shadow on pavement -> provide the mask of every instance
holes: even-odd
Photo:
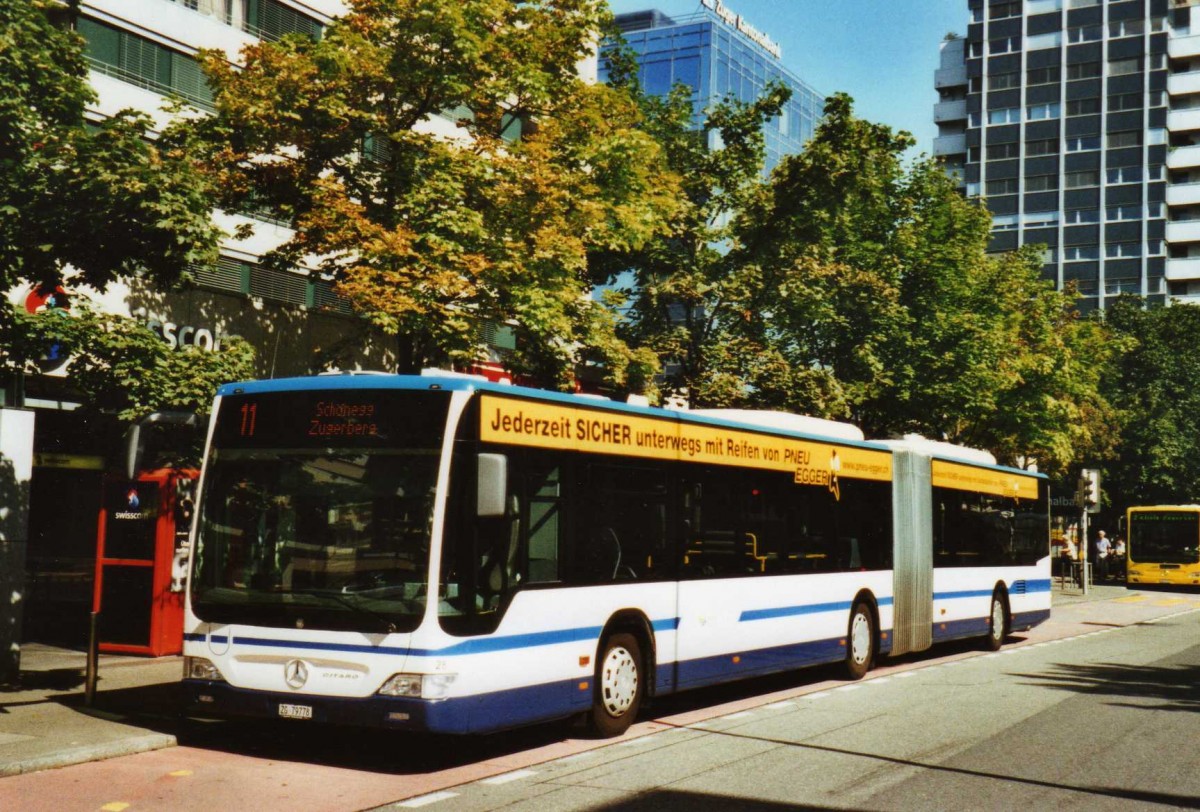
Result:
[[[1114,705],[1159,710],[1200,712],[1200,698],[1195,687],[1200,681],[1200,666],[1188,665],[1176,665],[1168,667],[1097,663],[1099,664],[1063,665],[1054,666],[1054,670],[1038,674],[1018,674],[1031,681],[1025,684],[1085,694],[1125,698],[1136,701],[1109,703]]]

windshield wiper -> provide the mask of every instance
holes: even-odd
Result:
[[[289,593],[328,599],[345,607],[356,613],[372,618],[382,623],[386,632],[391,633],[397,632],[398,628],[394,621],[386,615],[367,608],[352,600],[342,593],[324,590],[310,589],[292,589]]]

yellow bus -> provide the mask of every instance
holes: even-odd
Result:
[[[1146,506],[1129,508],[1127,514],[1128,543],[1127,558],[1127,584],[1200,585],[1200,505],[1180,505],[1176,506]]]

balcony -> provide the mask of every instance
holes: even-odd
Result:
[[[1200,145],[1194,146],[1177,147],[1169,151],[1167,157],[1167,165],[1169,169],[1183,169],[1195,167],[1200,167]]]
[[[1186,36],[1171,36],[1168,41],[1168,56],[1173,59],[1200,56],[1200,34],[1194,34]]]
[[[935,70],[934,75],[935,88],[939,89],[950,87],[964,86],[968,84],[968,79],[965,64],[947,68],[942,68]]]
[[[1189,72],[1173,74],[1169,75],[1167,85],[1168,93],[1172,96],[1179,96],[1200,93],[1200,71],[1189,71]]]
[[[1188,258],[1167,258],[1166,263],[1165,277],[1171,281],[1200,280],[1200,257]]]
[[[1166,201],[1169,206],[1194,205],[1200,205],[1200,182],[1168,184],[1166,191]]]
[[[1200,220],[1183,220],[1181,221],[1171,221],[1166,224],[1166,238],[1168,243],[1175,244],[1195,242],[1200,242]]]
[[[956,101],[939,102],[934,105],[934,122],[938,123],[961,120],[967,120],[966,100],[954,100]],[[1200,124],[1196,127],[1200,129]],[[1200,114],[1199,109],[1196,113]]]
[[[950,135],[937,136],[933,140],[933,153],[935,156],[942,157],[953,155],[965,155],[967,148],[965,134],[954,134]],[[1200,147],[1195,148],[1200,152]]]
[[[1200,109],[1186,109],[1182,110],[1171,110],[1168,112],[1167,125],[1168,129],[1173,132],[1185,132],[1195,130],[1200,130]]]

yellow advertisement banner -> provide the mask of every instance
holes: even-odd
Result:
[[[623,413],[579,408],[565,404],[520,400],[490,395],[481,395],[481,439],[487,442],[664,460],[677,460],[791,472],[796,484],[821,485],[835,489],[839,477],[890,482],[892,475],[891,455],[886,452],[676,421]]]
[[[932,463],[932,486],[987,493],[995,495],[1025,499],[1036,499],[1038,494],[1037,478],[1012,472],[983,469],[968,465],[958,464],[934,459]]]

